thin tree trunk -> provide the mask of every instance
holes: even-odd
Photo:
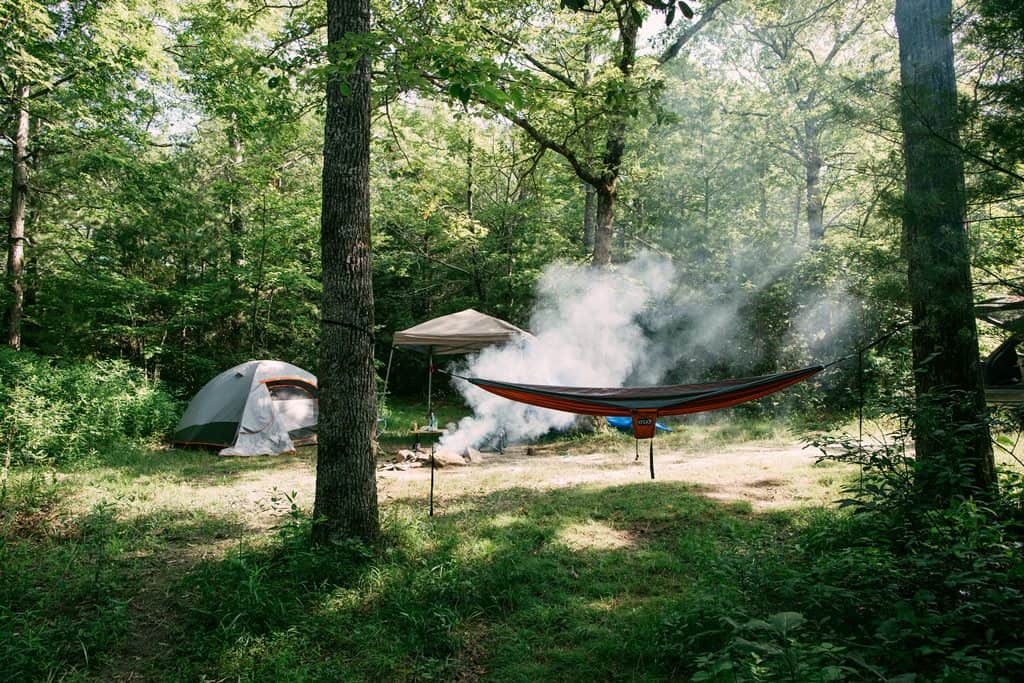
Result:
[[[794,207],[792,227],[792,236],[794,243],[798,243],[800,233],[802,200],[802,193],[798,191],[795,195],[794,202]]]
[[[585,196],[583,222],[583,245],[587,254],[592,254],[595,246],[596,192],[594,185],[583,180],[582,187]],[[583,88],[589,88],[592,78],[591,66],[593,57],[591,44],[587,43],[584,47],[584,57],[585,67],[582,80]],[[586,162],[588,167],[593,165],[594,149],[594,143],[588,128],[585,133],[584,149]]]
[[[12,182],[10,202],[7,265],[7,285],[11,295],[11,301],[6,312],[8,346],[16,350],[21,349],[21,325],[24,303],[24,288],[22,280],[24,271],[25,231],[26,208],[29,190],[27,152],[28,147],[29,115],[27,104],[31,89],[26,85],[19,89],[17,101],[17,121],[12,150]]]
[[[597,211],[595,231],[595,242],[592,264],[599,267],[609,266],[611,262],[611,252],[614,233],[613,221],[616,196],[616,187],[625,150],[628,112],[624,111],[616,111],[613,116],[605,141],[603,159],[602,184],[597,188]],[[623,11],[619,18],[619,27],[621,50],[616,64],[626,83],[629,83],[636,56],[639,25],[633,12]]]
[[[595,242],[596,204],[595,200],[596,196],[596,192],[592,185],[588,183],[583,183],[583,188],[585,195],[583,223],[583,242],[586,253],[593,253]]]
[[[994,486],[994,465],[988,428],[984,421],[985,403],[979,360],[965,216],[963,161],[959,149],[956,89],[951,32],[951,0],[897,0],[895,14],[899,37],[902,93],[901,114],[906,172],[903,235],[913,319],[913,354],[917,400],[915,432],[919,488],[927,501],[946,504],[955,496],[987,491]]]
[[[467,137],[467,154],[466,158],[467,162],[466,183],[466,209],[468,218],[472,218],[474,214],[474,171],[473,164],[474,144],[472,127],[470,122],[470,131]]]
[[[615,189],[601,188],[597,192],[597,207],[595,231],[595,241],[592,262],[593,266],[602,267],[609,266],[611,262],[611,249],[614,232],[613,227],[615,200]]]
[[[332,56],[332,68],[328,79],[322,198],[321,245],[323,268],[322,318],[319,377],[319,444],[314,512],[314,540],[321,543],[337,537],[373,538],[379,533],[379,526],[373,437],[376,417],[376,391],[373,358],[374,307],[372,285],[369,198],[370,113],[371,60],[364,51],[351,72],[336,59],[347,52],[343,43],[368,33],[370,26],[369,0],[328,0],[328,54]]]
[[[820,149],[818,124],[813,118],[807,117],[804,122],[804,155],[806,198],[806,213],[809,242],[813,249],[824,237],[823,214],[823,201],[820,180],[821,169],[823,164]]]
[[[245,229],[245,221],[242,208],[242,190],[238,172],[243,162],[243,156],[242,143],[238,133],[234,115],[232,115],[232,122],[228,134],[228,140],[231,151],[231,163],[228,173],[231,186],[231,198],[229,202],[229,255],[231,271],[230,282],[232,296],[233,300],[237,299],[241,288],[242,237]]]

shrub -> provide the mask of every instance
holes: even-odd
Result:
[[[72,364],[58,364],[26,352],[1,350],[0,359],[0,451],[10,451],[13,465],[41,461],[56,465],[65,465],[81,461],[128,442],[147,443],[165,438],[173,427],[179,414],[179,405],[159,384],[149,380],[142,371],[118,360],[76,362]]]

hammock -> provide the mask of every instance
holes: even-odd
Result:
[[[659,416],[687,414],[726,408],[767,396],[807,379],[824,370],[828,366],[816,365],[793,371],[770,375],[726,380],[710,383],[652,387],[622,388],[596,388],[519,384],[475,378],[455,376],[491,393],[516,401],[539,407],[586,415],[631,417],[633,433],[636,439],[653,439]],[[650,475],[654,480],[654,457],[652,440],[649,453]]]
[[[709,383],[653,387],[621,388],[595,388],[518,384],[475,378],[462,378],[482,389],[512,400],[544,408],[579,414],[631,417],[635,439],[648,439],[654,436],[657,417],[665,415],[679,415],[727,408],[772,394],[811,377],[826,368],[822,364],[788,372],[748,378],[732,379]]]

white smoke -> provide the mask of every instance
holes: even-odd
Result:
[[[651,342],[640,322],[645,309],[657,308],[676,280],[671,262],[645,253],[627,264],[610,270],[565,263],[550,264],[537,285],[537,303],[529,324],[534,336],[502,347],[492,347],[469,359],[467,367],[459,368],[459,374],[520,383],[578,386],[622,386],[649,354]],[[535,438],[551,430],[569,428],[576,418],[571,414],[536,408],[504,399],[459,380],[456,384],[475,414],[460,421],[456,431],[442,438],[440,447],[458,452],[480,444],[503,428],[511,441]]]
[[[789,264],[761,263],[760,268],[732,263],[734,269],[721,284],[695,287],[681,281],[680,270],[667,258],[644,252],[628,263],[604,270],[560,261],[548,266],[538,282],[536,303],[529,326],[534,336],[507,345],[485,349],[456,368],[457,374],[517,383],[572,386],[612,387],[654,385],[669,377],[673,382],[698,381],[707,369],[716,365],[750,367],[759,360],[755,345],[741,340],[750,333],[745,310],[759,291],[780,276]],[[576,415],[524,405],[486,392],[460,379],[455,384],[473,411],[438,443],[442,449],[460,452],[471,446],[480,446],[503,431],[510,442],[534,439],[551,431],[571,428]],[[809,295],[798,306],[804,312],[785,335],[791,343],[797,334],[814,351],[824,330],[833,334],[849,320],[848,302],[838,288]]]

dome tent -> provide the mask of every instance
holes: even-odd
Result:
[[[293,451],[296,445],[315,443],[318,414],[317,378],[310,373],[289,363],[270,360],[257,360],[240,364],[214,377],[192,399],[174,434],[174,444],[179,445],[197,445],[219,447],[221,455],[266,455]]]

